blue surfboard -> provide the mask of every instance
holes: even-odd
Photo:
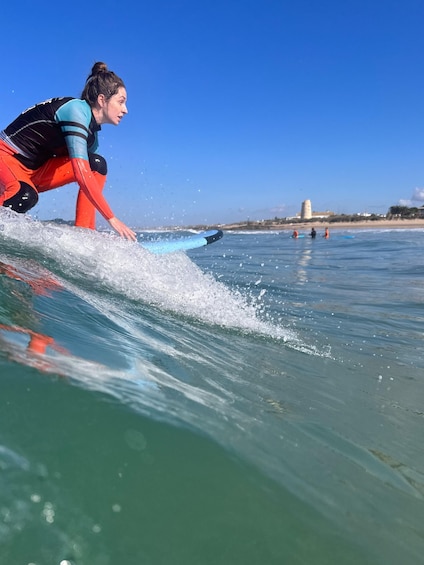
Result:
[[[337,235],[332,235],[326,239],[352,239],[356,237],[353,235],[341,235],[335,234]]]
[[[205,246],[217,241],[222,238],[223,234],[221,230],[216,229],[202,232],[188,236],[179,237],[175,237],[168,239],[162,239],[151,241],[141,242],[140,245],[151,253],[158,254],[165,254],[180,251],[185,251]]]

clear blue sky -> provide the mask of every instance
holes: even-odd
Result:
[[[25,0],[2,7],[2,77],[0,91],[1,127],[5,127],[22,109],[53,96],[79,96],[94,61],[103,60],[127,85],[129,113],[118,127],[104,125],[100,138],[100,152],[108,159],[109,171],[105,194],[117,217],[133,226],[146,227],[200,223],[208,224],[288,216],[298,212],[303,199],[310,198],[315,212],[329,209],[339,213],[371,212],[384,213],[395,204],[420,205],[424,202],[423,71],[424,37],[424,1],[416,0],[158,0],[42,3]],[[35,212],[41,220],[54,217],[73,218],[76,188],[75,184],[41,196]]]

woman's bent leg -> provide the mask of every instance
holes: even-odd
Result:
[[[38,199],[38,194],[31,180],[32,171],[28,169],[18,160],[14,157],[13,150],[5,142],[0,141],[0,206],[8,207],[19,213],[25,213],[37,203]]]
[[[37,187],[39,192],[44,192],[76,181],[70,157],[57,157],[51,159],[36,172],[33,178],[34,182]],[[80,189],[78,194],[76,207],[75,226],[95,229],[95,214],[96,210],[83,191]],[[100,155],[90,154],[89,159],[92,172],[98,183],[99,189],[102,191],[106,180],[106,175],[107,169],[106,162]]]

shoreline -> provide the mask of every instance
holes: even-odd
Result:
[[[318,232],[328,227],[330,232],[334,230],[377,229],[424,229],[424,218],[409,220],[404,219],[386,220],[363,220],[355,222],[338,222],[330,223],[318,222],[314,223],[309,221],[305,223],[293,223],[281,224],[279,223],[263,225],[259,223],[248,225],[244,223],[223,225],[218,227],[225,231],[235,231],[239,230],[246,231],[276,231],[311,230],[313,226]]]

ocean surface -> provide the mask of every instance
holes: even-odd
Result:
[[[332,230],[330,239],[290,238],[290,232],[226,233],[222,240],[197,250],[160,256],[110,235],[39,222],[1,209],[0,224],[0,565],[416,565],[424,561],[424,230]],[[139,233],[139,241],[176,236],[169,233]]]

